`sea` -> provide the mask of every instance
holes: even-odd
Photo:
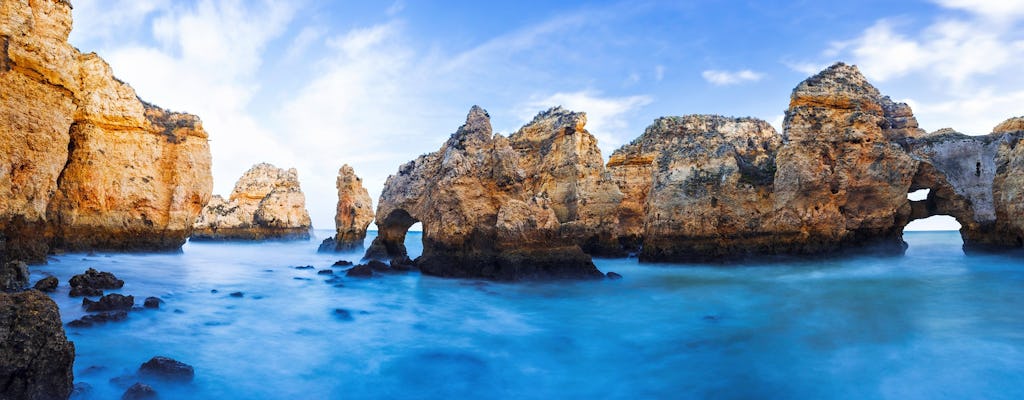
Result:
[[[214,242],[187,243],[180,253],[143,254],[71,253],[52,257],[47,265],[32,267],[33,281],[52,274],[62,282],[54,297],[65,323],[84,316],[80,298],[69,298],[68,278],[89,268],[112,272],[125,281],[124,288],[108,292],[134,295],[138,306],[148,295],[162,298],[161,309],[133,311],[126,320],[85,328],[64,328],[76,347],[75,381],[92,386],[87,399],[117,399],[134,381],[148,382],[166,399],[790,399],[1018,399],[1024,396],[1024,258],[1020,255],[964,255],[958,232],[907,232],[908,251],[902,257],[865,255],[783,262],[746,262],[726,264],[640,264],[635,258],[594,260],[599,270],[621,273],[622,280],[568,281],[506,283],[425,276],[415,272],[362,279],[345,277],[335,260],[359,261],[362,253],[317,254],[318,242],[332,232],[318,230],[311,241],[246,243]],[[134,376],[140,365],[155,355],[170,357],[195,367],[195,379],[189,383],[152,382]],[[406,241],[412,257],[422,251],[421,234],[410,231]]]

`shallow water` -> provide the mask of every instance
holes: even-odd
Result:
[[[67,254],[33,270],[33,281],[49,273],[59,277],[62,285],[54,295],[66,323],[83,315],[79,298],[68,298],[67,279],[89,267],[113,272],[127,283],[119,293],[136,295],[137,305],[148,295],[163,298],[162,309],[132,312],[127,320],[89,328],[66,328],[77,349],[75,381],[91,383],[95,399],[119,398],[126,386],[110,383],[111,378],[132,374],[142,362],[160,354],[194,365],[197,379],[188,385],[154,384],[164,398],[241,399],[348,398],[856,398],[860,399],[1019,398],[1024,375],[1024,257],[962,254],[958,232],[906,233],[909,249],[905,257],[863,257],[765,265],[751,263],[729,266],[639,265],[635,259],[595,260],[600,270],[621,272],[623,280],[510,284],[435,278],[412,273],[364,280],[341,278],[341,288],[316,273],[340,259],[357,261],[361,254],[317,255],[317,241],[255,244],[188,243],[181,254]],[[409,233],[410,253],[420,252],[419,235]],[[335,315],[338,308],[350,311],[351,321]],[[314,270],[296,270],[299,265],[314,265]],[[234,291],[244,292],[242,299],[229,296]]]

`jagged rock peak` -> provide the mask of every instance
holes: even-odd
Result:
[[[193,239],[204,240],[251,240],[274,239],[308,239],[311,226],[311,220],[305,206],[305,197],[301,190],[296,170],[279,168],[267,163],[260,163],[245,172],[237,182],[231,195],[227,201],[215,195],[203,210],[194,226]]]
[[[544,123],[549,123],[556,128],[572,128],[577,131],[582,131],[587,122],[587,117],[585,112],[574,112],[561,106],[555,106],[537,114],[527,125],[532,125]]]
[[[996,126],[993,130],[993,133],[1003,133],[1020,131],[1024,131],[1024,116],[1010,118]]]
[[[366,235],[366,229],[373,220],[374,216],[372,201],[367,191],[363,186],[361,178],[357,176],[353,168],[346,163],[339,170],[336,185],[338,192],[338,200],[335,219],[336,229],[336,235],[333,239],[334,248],[332,250],[337,251],[362,248]]]
[[[792,96],[794,100],[801,96],[832,96],[841,93],[872,97],[872,98],[880,96],[879,91],[871,84],[867,80],[855,65],[849,65],[842,62],[838,62],[800,83],[794,90]]]
[[[466,118],[466,122],[453,134],[448,143],[459,149],[463,149],[467,143],[473,142],[479,144],[490,140],[493,134],[490,117],[487,111],[477,105],[473,105],[469,111]]]

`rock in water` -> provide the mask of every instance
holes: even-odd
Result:
[[[338,192],[338,200],[335,220],[337,233],[330,241],[331,245],[326,245],[320,251],[340,251],[362,248],[368,226],[373,220],[374,216],[371,199],[367,191],[362,184],[362,179],[355,175],[353,168],[346,164],[339,169],[336,185]]]
[[[20,259],[31,262],[43,262],[50,247],[68,250],[103,249],[121,250],[134,249],[170,250],[180,248],[191,231],[193,222],[212,191],[208,137],[196,116],[172,113],[141,101],[131,87],[113,77],[110,67],[96,54],[82,54],[66,41],[71,29],[71,7],[68,1],[5,1],[0,4],[0,84],[5,98],[0,107],[0,174],[0,260]]]
[[[58,288],[59,282],[57,278],[52,276],[47,277],[43,278],[36,282],[33,288],[45,292],[53,292]]]
[[[144,308],[151,309],[156,309],[160,308],[160,304],[164,302],[160,299],[156,297],[147,297],[144,301]]]
[[[125,400],[150,400],[157,399],[158,395],[156,390],[150,386],[139,382],[137,382],[127,389],[120,399]]]
[[[373,275],[373,269],[368,265],[364,264],[360,264],[353,267],[346,271],[346,276],[351,277],[361,277],[359,278],[372,277]]]
[[[588,255],[621,256],[625,255],[623,247],[617,239],[619,221],[616,213],[623,196],[611,175],[605,170],[604,161],[595,137],[585,129],[587,118],[585,113],[569,111],[561,107],[555,107],[538,114],[534,119],[509,137],[510,146],[517,152],[525,191],[546,197],[557,218],[560,235],[579,245]]]
[[[0,293],[0,368],[0,397],[7,399],[65,399],[70,396],[73,386],[74,345],[66,339],[56,303],[45,294],[34,290],[12,294]]]
[[[195,223],[195,229],[192,236],[193,240],[244,240],[289,239],[308,240],[310,236],[311,222],[295,169],[284,170],[267,163],[262,163],[254,166],[238,180],[228,201],[219,196],[213,196]]]
[[[84,296],[102,296],[102,289],[118,289],[124,286],[124,281],[119,279],[113,274],[109,272],[100,272],[90,267],[85,273],[76,275],[71,278],[69,282],[71,289],[69,295],[73,297]]]
[[[96,324],[121,321],[125,320],[128,315],[126,310],[116,310],[114,311],[101,312],[94,314],[88,314],[78,319],[72,321],[67,324],[70,327],[79,328],[90,327]]]
[[[185,382],[189,382],[193,380],[194,376],[194,369],[192,366],[170,358],[161,356],[156,356],[141,365],[137,373],[143,377],[151,377],[170,381]]]
[[[465,122],[437,152],[425,155],[400,167],[398,173],[389,177],[381,196],[376,215],[378,235],[366,254],[366,258],[395,259],[409,257],[403,244],[408,227],[419,221],[423,226],[424,253],[415,262],[423,273],[451,277],[477,277],[506,280],[537,278],[601,277],[590,258],[571,239],[561,236],[559,219],[547,197],[526,188],[523,166],[507,138],[492,133],[489,116],[483,109],[473,106]]]
[[[29,273],[27,264],[20,261],[12,261],[0,264],[0,292],[12,292],[22,290],[28,286],[29,280]]]
[[[92,301],[88,298],[84,298],[82,303],[87,312],[97,312],[123,310],[131,310],[134,305],[134,296],[128,295],[128,296],[112,293],[101,297],[98,301]]]

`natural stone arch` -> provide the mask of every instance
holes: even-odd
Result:
[[[378,222],[378,233],[372,244],[366,253],[366,258],[400,260],[408,259],[408,253],[405,245],[405,241],[409,228],[416,223],[421,222],[420,220],[414,217],[407,211],[403,209],[395,209],[388,214],[384,219]]]

